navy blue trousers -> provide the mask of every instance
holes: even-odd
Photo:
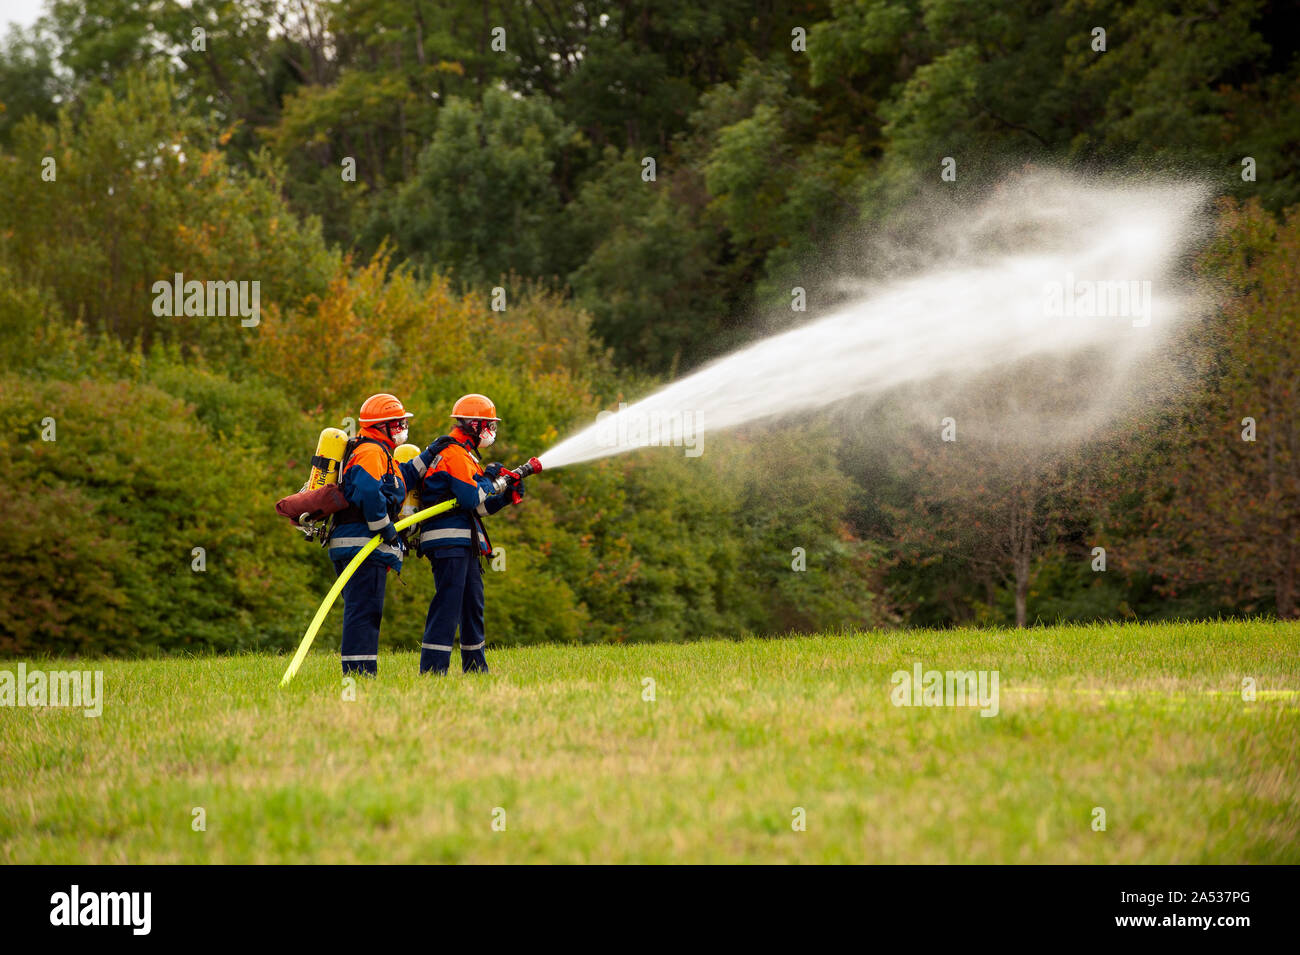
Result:
[[[367,559],[359,567],[343,588],[344,613],[341,649],[342,671],[345,675],[350,673],[377,674],[377,658],[386,584],[387,568],[379,561]],[[350,560],[334,560],[336,575],[341,574]]]
[[[431,560],[436,592],[427,615],[420,660],[420,672],[446,673],[449,669],[453,640],[459,626],[463,672],[488,672],[485,656],[484,593],[481,567],[478,559],[468,548],[455,551],[443,551],[452,556],[433,556]]]

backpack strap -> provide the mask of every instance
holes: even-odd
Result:
[[[433,441],[427,450],[433,451],[433,458],[426,468],[424,477],[428,477],[436,466],[444,450],[452,444],[458,444],[468,452],[472,453],[472,448],[463,442],[459,442],[449,435],[443,435]]]

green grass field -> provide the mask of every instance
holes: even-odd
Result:
[[[344,700],[337,654],[314,653],[290,689],[276,687],[288,657],[267,655],[80,664],[104,669],[105,701],[101,718],[68,709],[0,708],[0,860],[7,863],[364,862],[872,862],[1297,863],[1300,854],[1300,624],[1254,623],[1073,627],[1023,631],[886,632],[765,640],[615,647],[550,646],[490,652],[491,676],[419,678],[415,653],[381,654],[379,679],[358,683],[355,701]],[[927,669],[998,670],[999,713],[986,719],[974,708],[893,706],[891,674],[919,662]],[[71,661],[27,660],[28,668],[65,669]],[[1255,679],[1257,699],[1242,700],[1242,678]],[[1094,806],[1106,810],[1106,831],[1093,831]],[[205,810],[206,831],[193,829],[194,807]],[[792,828],[796,806],[805,810],[806,830]],[[643,678],[653,678],[655,700],[644,701]]]

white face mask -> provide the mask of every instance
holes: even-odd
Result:
[[[480,433],[480,439],[478,447],[483,450],[493,445],[495,440],[495,429],[490,429],[485,427]]]
[[[392,438],[395,446],[403,444],[407,441],[409,430],[406,426],[392,431]]]

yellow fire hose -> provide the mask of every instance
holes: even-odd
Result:
[[[354,572],[366,558],[382,541],[381,535],[376,535],[357,553],[339,576],[319,607],[298,649],[280,681],[280,687],[287,686],[296,674],[329,610]],[[456,506],[456,501],[452,499],[425,509],[399,521],[393,526],[398,531],[431,517],[449,510]]]

